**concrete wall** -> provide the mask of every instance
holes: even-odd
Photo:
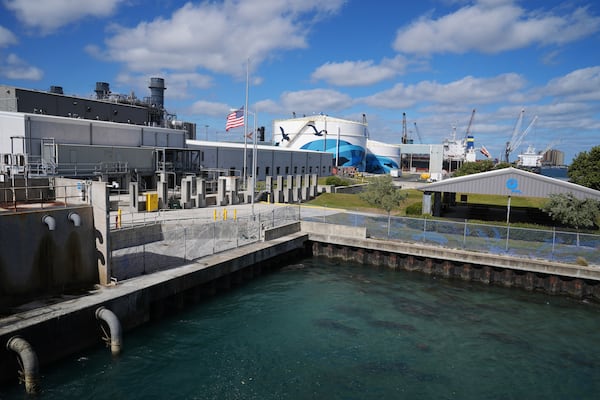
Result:
[[[91,206],[81,206],[70,208],[55,208],[6,214],[0,215],[0,309],[10,307],[36,297],[84,288],[90,288],[98,282],[98,271],[96,265],[95,231]],[[55,224],[53,231],[43,221],[44,216],[52,216]],[[76,213],[80,219],[80,226],[76,226],[69,218],[71,213]]]
[[[557,294],[600,301],[600,269],[553,262],[546,260],[529,259],[429,246],[411,243],[360,238],[335,233],[335,227],[329,232],[309,232],[309,239],[312,243],[312,252],[314,256],[325,256],[329,258],[337,258],[366,265],[383,266],[390,268],[421,272],[450,279],[458,279],[496,285],[541,291],[551,294]]]
[[[101,332],[100,325],[95,316],[95,311],[102,305],[114,312],[120,320],[124,333],[151,320],[161,318],[218,292],[236,286],[265,272],[305,256],[307,235],[297,234],[269,242],[261,242],[204,258],[198,262],[174,269],[143,276],[100,290],[95,295],[81,297],[78,301],[55,304],[44,313],[37,309],[20,314],[18,323],[0,324],[0,383],[16,382],[18,367],[15,354],[7,350],[5,345],[12,336],[19,335],[30,343],[39,361],[41,374],[55,362],[100,343]],[[110,360],[110,353],[107,349],[106,358]],[[124,342],[126,347],[127,340],[125,335]]]
[[[366,227],[355,227],[349,226],[307,221],[301,221],[301,231],[310,234],[319,234],[319,237],[349,237],[363,239],[367,237],[367,231]]]

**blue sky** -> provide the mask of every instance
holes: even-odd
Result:
[[[244,105],[247,59],[250,75],[249,104],[270,137],[273,119],[322,113],[336,117],[360,120],[366,113],[371,139],[399,144],[402,132],[402,114],[406,112],[410,137],[420,143],[414,127],[416,122],[423,143],[440,143],[456,129],[457,138],[464,137],[472,110],[477,109],[471,130],[478,146],[484,145],[494,157],[501,157],[522,108],[526,109],[522,129],[537,115],[538,119],[510,160],[530,145],[541,151],[549,146],[564,151],[567,163],[577,154],[600,144],[600,4],[591,0],[556,1],[462,0],[383,1],[335,0],[231,0],[206,2],[166,0],[109,0],[82,2],[78,0],[0,0],[0,83],[47,91],[51,85],[62,86],[66,94],[93,97],[96,81],[110,82],[111,92],[147,97],[150,76],[166,79],[165,107],[181,120],[197,122],[199,139],[241,140],[241,129],[225,132],[225,118],[230,109]]]

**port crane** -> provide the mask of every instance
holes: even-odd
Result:
[[[420,133],[418,129],[417,124],[418,123],[414,122],[414,126],[416,134],[419,140],[419,143],[422,144],[423,144],[423,143]]]
[[[472,125],[476,111],[476,109],[473,109],[472,112],[468,125],[465,136],[465,139],[467,139],[470,134]]]
[[[519,114],[519,116],[516,123],[510,140],[506,143],[505,154],[505,162],[510,163],[509,158],[511,153],[519,147],[525,137],[534,126],[538,118],[537,114],[524,131],[520,132],[522,126],[523,118],[525,111],[526,110],[522,109]]]
[[[408,135],[407,131],[406,118],[406,114],[407,113],[403,112],[402,127],[402,138],[401,142],[402,144],[406,144],[409,143]]]

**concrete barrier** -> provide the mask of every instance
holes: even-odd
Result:
[[[330,236],[333,243],[337,237],[367,238],[367,231],[366,227],[356,227],[315,222],[311,221],[301,221],[301,231],[309,234],[316,234],[321,235],[318,237],[326,237],[323,240],[327,241]]]
[[[263,240],[268,241],[299,232],[301,229],[300,222],[293,222],[288,224],[279,226],[273,228],[265,229],[264,234]]]

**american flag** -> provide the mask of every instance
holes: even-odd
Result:
[[[233,128],[244,126],[244,111],[243,107],[239,109],[228,114],[226,122],[226,131],[228,131]]]

